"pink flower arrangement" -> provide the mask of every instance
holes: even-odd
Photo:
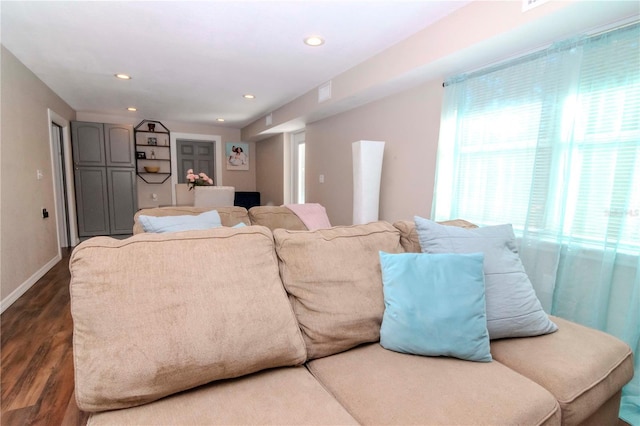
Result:
[[[192,169],[188,169],[186,177],[188,184],[189,190],[193,189],[196,186],[200,186],[213,185],[213,180],[206,175],[205,173],[201,172],[199,174],[195,174]]]

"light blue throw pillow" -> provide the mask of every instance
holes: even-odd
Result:
[[[214,228],[222,226],[220,216],[216,210],[212,210],[196,215],[184,215],[156,217],[154,216],[140,215],[138,219],[145,232],[154,233],[160,233],[175,232],[193,230],[201,230]]]
[[[542,335],[556,331],[557,327],[543,310],[518,254],[513,228],[511,224],[469,229],[441,225],[433,221],[415,216],[414,218],[422,253],[473,253],[480,252],[484,254],[484,264],[487,322],[487,326],[491,339]]]
[[[448,356],[465,360],[487,362],[492,361],[485,310],[483,254],[443,254],[433,255],[418,253],[391,254],[380,251],[385,308],[380,333],[380,343],[384,348],[398,352],[429,356]]]

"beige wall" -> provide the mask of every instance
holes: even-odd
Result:
[[[410,218],[415,214],[429,216],[432,202],[436,155],[444,77],[466,72],[546,46],[550,43],[588,31],[598,31],[616,22],[638,17],[637,3],[624,1],[551,1],[523,13],[519,1],[475,1],[457,10],[452,14],[371,58],[332,78],[332,98],[321,103],[317,101],[317,89],[311,90],[272,112],[272,125],[267,127],[264,118],[259,118],[241,130],[244,140],[259,140],[269,134],[306,127],[306,201],[324,203],[333,225],[349,224],[352,220],[352,184],[351,143],[358,140],[386,140],[381,186],[380,218],[391,221]],[[325,183],[319,183],[320,174],[325,175]]]
[[[522,1],[476,1],[470,2],[449,15],[400,42],[338,75],[332,77],[332,95],[330,100],[318,102],[317,87],[281,107],[269,112],[272,116],[271,125],[267,125],[264,117],[260,117],[242,129],[243,140],[258,140],[271,133],[290,131],[309,123],[406,89],[426,83],[437,76],[460,73],[534,49],[576,34],[583,30],[600,26],[638,13],[637,3],[626,1],[593,1],[559,0],[546,2],[526,12],[522,12]]]
[[[261,195],[261,205],[280,205],[284,204],[284,162],[285,134],[279,134],[262,141],[255,143],[255,154],[257,190]]]
[[[429,217],[433,195],[435,160],[438,139],[442,93],[442,80],[438,79],[416,88],[308,125],[306,129],[306,188],[307,202],[317,202],[325,205],[332,225],[352,224],[353,177],[352,172],[352,142],[360,140],[386,141],[383,162],[380,201],[380,219],[391,221],[402,219],[411,219],[415,214]],[[319,174],[324,174],[325,183],[319,183]]]
[[[1,50],[1,111],[1,167],[0,171],[1,193],[1,225],[0,229],[1,281],[0,289],[3,309],[7,300],[24,291],[47,271],[58,256],[57,230],[54,203],[53,179],[50,144],[48,108],[69,121],[75,119],[75,111],[54,93],[2,45]],[[43,207],[49,211],[50,217],[43,220],[41,211]],[[36,180],[36,170],[43,171],[43,179]]]
[[[222,185],[233,186],[239,191],[256,191],[256,170],[254,161],[250,161],[249,171],[238,171],[226,170],[224,159],[224,155],[226,143],[241,142],[239,129],[217,126],[196,124],[163,120],[159,120],[169,129],[172,134],[189,134],[205,136],[210,134],[211,140],[222,139],[222,156],[220,160],[222,175]],[[162,205],[172,204],[172,189],[178,178],[177,176],[173,176],[168,180],[160,185],[146,183],[138,178],[138,204],[140,208],[156,207]],[[82,121],[127,124],[137,125],[143,119],[129,116],[116,116],[83,112],[77,112],[77,120]],[[255,151],[255,143],[250,142],[249,147],[250,153]],[[157,201],[152,201],[152,194],[157,194]]]

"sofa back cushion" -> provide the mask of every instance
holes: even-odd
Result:
[[[294,231],[279,229],[273,231],[279,260],[281,276],[301,328],[306,345],[309,359],[331,355],[351,348],[362,343],[378,341],[384,306],[379,251],[394,253],[402,252],[399,231],[390,224],[382,222],[376,222],[365,225],[343,226],[313,231]]]
[[[414,221],[402,220],[403,221],[398,221],[393,224],[400,232],[400,242],[406,253],[421,253],[421,248],[416,227]],[[462,219],[454,219],[437,223],[448,226],[455,226],[467,229],[477,228],[478,226],[472,223]]]
[[[139,219],[140,215],[159,217],[191,215],[195,216],[215,209],[219,214],[222,226],[230,227],[242,223],[246,225],[251,225],[247,211],[244,207],[230,206],[213,208],[209,207],[173,206],[150,208],[139,210],[134,216],[134,220],[133,235],[145,232]]]
[[[267,368],[302,364],[306,359],[304,342],[280,279],[272,234],[265,227],[242,227],[160,234],[143,233],[124,240],[100,237],[85,241],[74,250],[70,260],[71,280],[71,308],[74,325],[73,353],[75,366],[76,397],[80,410],[96,411],[134,406],[216,380],[236,377]]]
[[[288,208],[283,206],[256,206],[251,208],[250,208],[248,212],[251,224],[265,226],[272,230],[278,229],[299,230],[307,230],[307,228],[299,217]]]

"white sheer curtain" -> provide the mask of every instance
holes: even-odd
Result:
[[[621,417],[629,420],[640,417],[640,26],[636,24],[591,37],[583,37],[558,43],[550,48],[473,74],[456,77],[447,82],[442,119],[433,214],[435,220],[462,218],[483,225],[511,223],[521,239],[520,254],[544,308],[550,313],[606,331],[626,341],[635,352],[636,376],[623,391]]]

